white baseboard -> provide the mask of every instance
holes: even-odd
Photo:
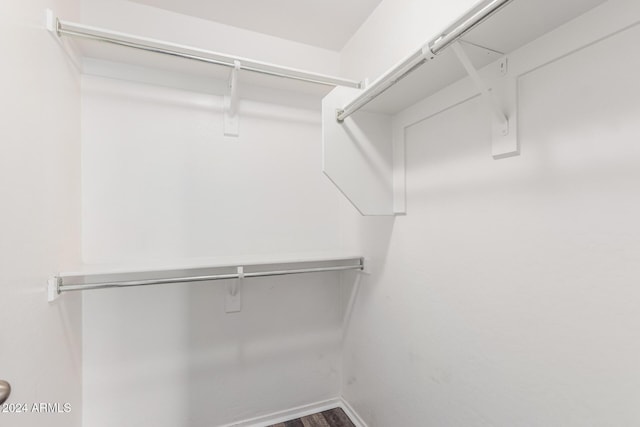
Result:
[[[298,407],[287,410],[275,412],[270,414],[238,422],[225,425],[219,427],[264,427],[302,417],[338,407],[341,407],[341,399],[336,398]]]
[[[354,409],[342,396],[339,400],[340,402],[340,406],[355,425],[357,427],[368,427],[367,425],[357,412]]]
[[[349,404],[344,399],[340,397],[310,404],[282,411],[275,412],[270,414],[220,426],[221,427],[265,427],[324,411],[337,408],[342,408],[347,415],[357,427],[367,427],[366,424]]]

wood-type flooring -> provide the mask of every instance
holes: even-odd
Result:
[[[280,423],[270,426],[271,427],[355,427],[355,426],[340,407],[293,420]]]

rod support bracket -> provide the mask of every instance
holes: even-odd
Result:
[[[371,274],[371,260],[368,258],[364,257],[360,259],[360,264],[361,268],[359,271],[360,274],[364,274],[369,275]]]
[[[517,127],[515,110],[517,103],[515,99],[517,80],[508,76],[507,60],[506,56],[498,61],[498,77],[489,85],[472,63],[469,57],[462,46],[460,41],[456,41],[450,46],[463,66],[479,92],[492,115],[492,155],[495,159],[499,159],[519,155],[519,147],[517,139]]]
[[[224,135],[235,137],[239,136],[238,98],[238,75],[241,68],[241,64],[239,60],[234,60],[234,66],[231,70],[229,78],[229,83],[230,95],[224,97]]]
[[[52,302],[59,298],[60,294],[61,294],[60,287],[62,284],[62,279],[56,276],[48,279],[47,290],[47,296],[48,302]]]
[[[50,9],[46,9],[45,12],[45,26],[48,31],[55,34],[59,35],[58,31],[59,23],[58,19],[54,12]]]
[[[237,266],[237,278],[230,281],[227,287],[227,291],[225,297],[225,309],[226,313],[233,313],[240,312],[242,308],[242,288],[244,283],[245,275],[243,266]]]

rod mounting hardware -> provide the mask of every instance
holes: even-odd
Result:
[[[241,68],[241,62],[238,60],[234,60],[234,66],[231,70],[229,78],[229,83],[230,95],[224,97],[224,135],[236,137],[239,136],[238,98],[238,75]]]
[[[483,98],[493,117],[492,122],[492,154],[495,159],[505,158],[519,154],[517,135],[515,110],[516,106],[515,95],[517,91],[515,87],[517,83],[515,79],[508,77],[507,58],[505,57],[498,61],[498,76],[491,88],[474,66],[459,40],[450,45],[454,52]],[[504,104],[509,104],[511,114],[505,114]]]
[[[362,257],[360,261],[361,269],[358,273],[369,275],[371,274],[371,262],[370,258],[366,258]]]
[[[503,135],[507,135],[509,131],[508,122],[509,122],[501,107],[489,88],[477,70],[473,65],[470,59],[459,42],[455,42],[451,46],[457,57],[465,69],[488,106],[496,121],[500,126],[501,132]]]
[[[58,31],[59,27],[59,23],[58,19],[54,13],[51,9],[46,9],[45,14],[46,12],[46,28],[49,32],[56,33],[59,35]]]
[[[225,309],[226,313],[231,313],[240,312],[242,307],[242,289],[244,282],[245,274],[243,266],[237,266],[237,278],[228,282],[227,287],[227,292],[225,298]]]
[[[503,56],[499,61],[499,69],[500,73],[502,76],[506,76],[508,73],[508,58],[507,56]]]
[[[47,293],[48,302],[52,302],[56,300],[61,294],[60,287],[62,283],[62,279],[59,277],[53,277],[49,279],[48,278]]]

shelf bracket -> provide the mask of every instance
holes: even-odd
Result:
[[[60,294],[60,286],[62,283],[62,279],[59,277],[53,277],[49,279],[48,278],[47,295],[48,302],[52,302],[59,298]]]
[[[48,31],[57,35],[57,29],[58,21],[56,16],[52,10],[50,9],[45,9],[46,23],[45,25]]]
[[[237,271],[238,278],[230,281],[227,287],[227,291],[225,297],[225,309],[226,313],[233,313],[240,312],[242,307],[242,289],[244,281],[245,276],[244,271],[244,267],[238,265]]]
[[[230,95],[224,97],[224,135],[235,137],[239,136],[238,98],[238,76],[241,66],[240,60],[234,60],[234,66],[231,71],[229,81]]]
[[[492,154],[495,159],[499,159],[519,155],[519,147],[517,137],[517,127],[515,109],[517,104],[515,99],[516,89],[516,80],[509,77],[507,58],[504,57],[498,61],[498,76],[492,86],[488,85],[475,67],[459,41],[451,45],[454,52],[483,98],[492,115]],[[505,112],[504,104],[507,104],[509,113]]]

